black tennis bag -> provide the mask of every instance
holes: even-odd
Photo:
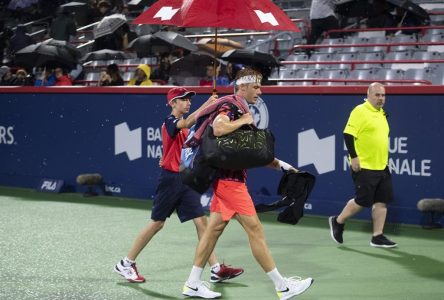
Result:
[[[208,126],[203,134],[202,139],[201,149],[204,160],[208,162],[211,166],[218,168],[237,170],[266,166],[274,160],[274,137],[269,129],[260,129],[250,126],[244,126],[229,134],[218,137],[214,136],[212,127]]]

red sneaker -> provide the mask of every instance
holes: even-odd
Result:
[[[116,272],[122,276],[130,282],[135,283],[141,283],[145,282],[145,278],[141,275],[139,274],[135,263],[128,267],[123,266],[123,261],[121,261],[115,265],[114,270]]]
[[[234,278],[242,274],[245,271],[241,268],[233,268],[224,264],[220,264],[220,269],[217,273],[212,270],[211,272],[211,276],[210,281],[214,283],[217,282],[221,282],[230,279]]]

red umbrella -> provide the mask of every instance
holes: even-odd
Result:
[[[180,27],[212,27],[216,28],[215,49],[215,53],[217,48],[217,28],[232,28],[258,30],[269,30],[300,31],[284,12],[270,0],[164,0],[159,0],[153,4],[150,8],[137,17],[133,22],[137,24],[151,24],[174,25]],[[214,81],[214,93],[215,91],[215,79]]]
[[[150,8],[137,17],[133,22],[137,24],[154,24],[173,25],[181,27],[214,27],[246,29],[257,30],[269,30],[300,31],[284,12],[270,0],[169,0],[159,0],[153,4]]]

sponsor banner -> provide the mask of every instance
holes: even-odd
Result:
[[[159,159],[162,153],[161,124],[170,111],[165,105],[165,95],[155,94],[54,94],[11,94],[1,94],[0,129],[0,185],[35,187],[38,179],[54,176],[63,180],[64,184],[80,190],[75,181],[77,175],[94,171],[103,175],[106,193],[121,196],[152,199],[155,193],[159,172]],[[307,171],[317,176],[317,181],[306,208],[307,213],[326,215],[337,214],[354,193],[342,132],[352,109],[363,101],[364,95],[334,95],[308,94],[304,95],[276,94],[264,94],[250,110],[258,127],[271,129],[276,139],[276,156],[300,169]],[[415,204],[422,198],[442,197],[441,181],[444,171],[442,167],[444,158],[441,154],[444,103],[439,95],[421,95],[420,102],[417,95],[387,95],[386,107],[390,129],[390,155],[389,164],[393,177],[395,200],[389,209],[388,221],[418,224],[421,216]],[[277,186],[282,174],[272,169],[259,168],[249,170],[247,183],[254,200],[258,202],[272,202],[278,199]],[[197,95],[193,100],[192,111],[204,102],[210,95]],[[211,192],[201,196],[202,205],[208,206],[211,198]],[[364,211],[359,217],[370,218],[369,211]]]
[[[45,178],[41,180],[39,185],[38,187],[38,191],[44,192],[55,193],[60,193],[62,190],[64,183],[64,181],[62,180]]]

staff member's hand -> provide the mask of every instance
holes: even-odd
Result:
[[[357,157],[351,159],[351,167],[354,172],[359,172],[361,170],[359,158]]]

